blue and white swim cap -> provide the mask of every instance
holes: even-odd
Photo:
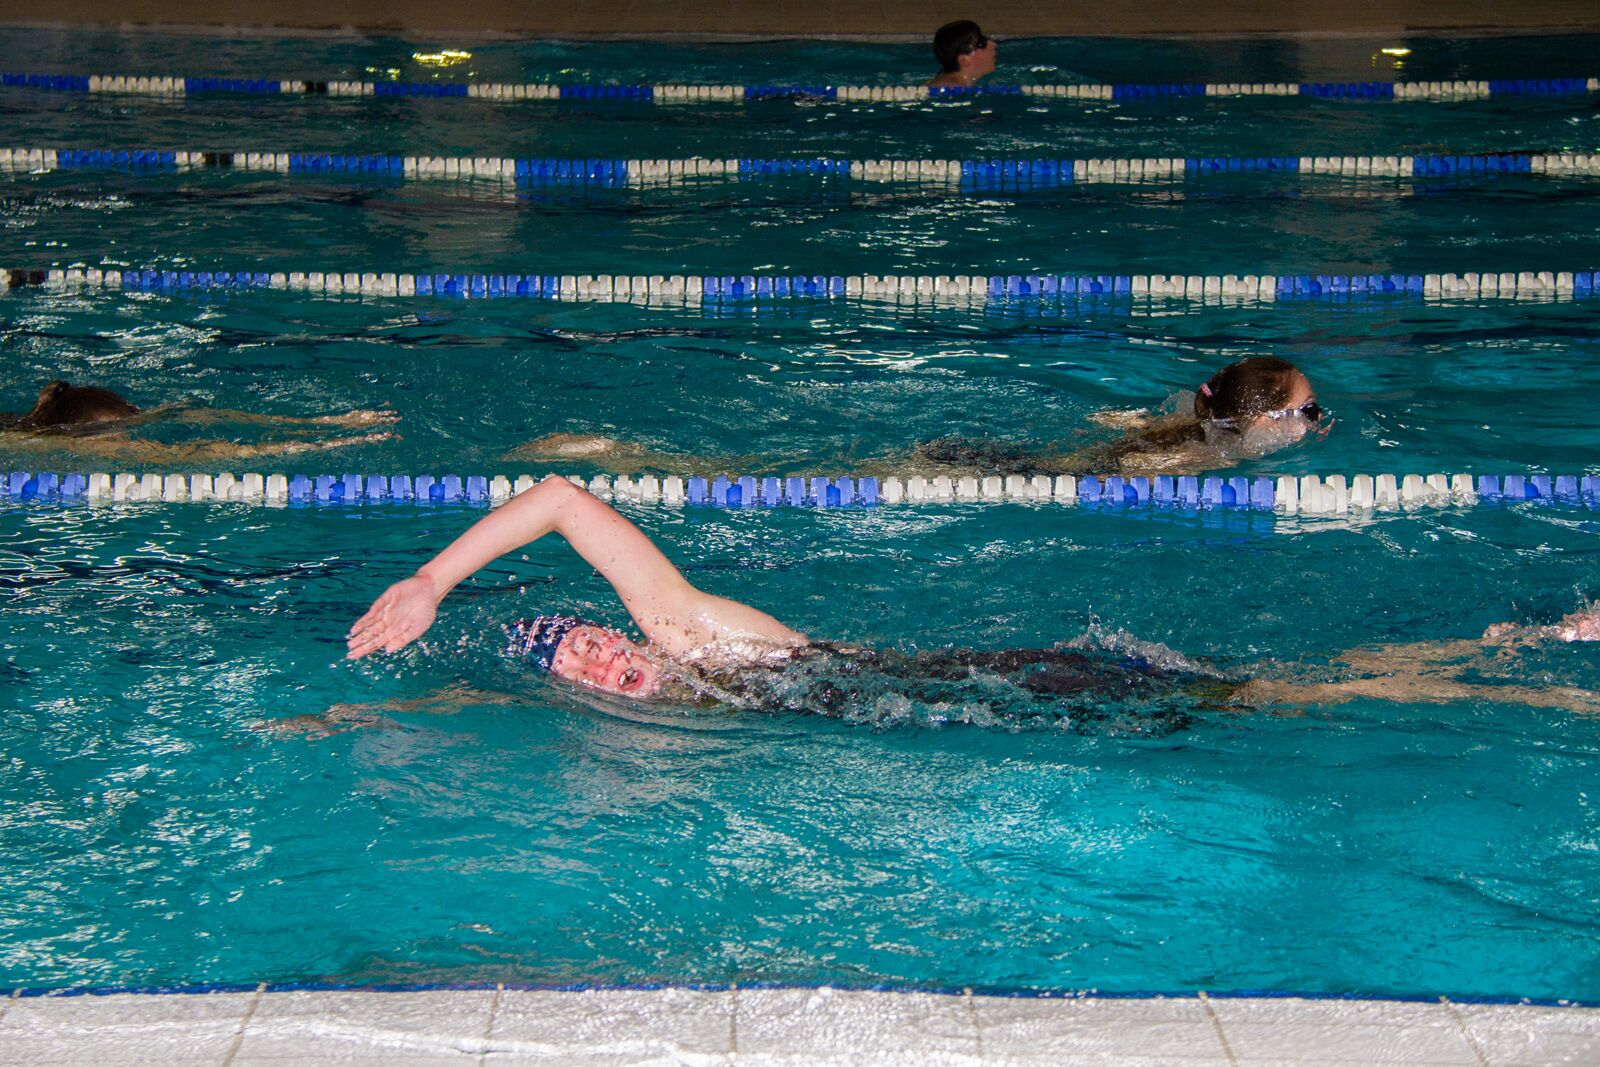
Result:
[[[576,627],[596,624],[576,616],[548,615],[518,622],[515,629],[523,652],[534,660],[539,667],[546,671],[550,670],[559,645],[568,633]]]

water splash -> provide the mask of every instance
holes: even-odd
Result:
[[[948,649],[908,652],[814,645],[777,664],[731,669],[681,666],[669,699],[694,707],[718,706],[746,711],[812,714],[880,730],[963,725],[1016,732],[1032,730],[1163,735],[1188,726],[1194,709],[1207,705],[1222,673],[1164,647],[1123,634],[1092,630],[1074,642],[1041,649],[982,651]]]

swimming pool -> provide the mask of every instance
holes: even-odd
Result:
[[[945,701],[869,692],[831,719],[792,711],[655,713],[589,703],[528,677],[503,656],[505,623],[551,605],[623,621],[605,585],[563,547],[543,544],[488,569],[447,605],[426,647],[356,666],[339,660],[348,621],[470,519],[464,508],[64,507],[4,502],[4,526],[6,927],[0,982],[48,988],[266,982],[615,984],[760,982],[1045,991],[1295,990],[1299,992],[1596,999],[1594,718],[1513,704],[1354,704],[1252,713],[1131,705],[1045,718],[978,690]],[[3,406],[20,411],[52,376],[112,386],[145,404],[173,398],[279,415],[393,406],[402,440],[273,464],[271,470],[522,472],[504,453],[550,431],[604,434],[739,473],[843,472],[946,433],[1022,444],[1086,440],[1093,411],[1156,404],[1240,355],[1279,354],[1304,366],[1337,422],[1327,440],[1246,464],[1245,472],[1594,470],[1597,321],[1594,301],[1002,302],[973,306],[832,300],[678,305],[314,297],[277,291],[134,293],[26,288],[0,298],[9,370]],[[1502,174],[1416,180],[1242,174],[1235,183],[961,190],[802,179],[613,190],[415,183],[348,175],[105,172],[7,176],[0,263],[30,267],[154,265],[174,269],[692,273],[1035,273],[1593,270],[1595,178]],[[950,505],[910,509],[629,511],[705,589],[757,604],[813,635],[905,649],[1154,641],[1237,670],[1268,658],[1309,665],[1356,644],[1468,636],[1501,619],[1550,619],[1596,592],[1594,511],[1523,505],[1318,519],[1245,512]],[[4,90],[0,105],[14,143],[557,157],[1050,158],[1596,150],[1591,98],[1506,98],[1446,104],[1278,99],[1075,102],[995,98],[905,105],[772,101],[736,107],[217,97],[164,101]],[[182,38],[4,32],[6,69],[335,77],[410,67],[398,42],[215,41],[200,70]],[[490,46],[475,75],[508,80],[553,56],[577,80],[876,81],[905,51],[852,45],[715,48]],[[1375,77],[1370,46],[1264,44],[1223,56],[1171,44],[1083,45],[1019,41],[1003,60],[1051,79],[1149,80],[1151,69],[1228,81]],[[1593,41],[1412,41],[1418,77],[1578,74]],[[1561,646],[1485,670],[1486,684],[1600,686],[1592,649]],[[430,706],[350,709],[446,693]]]

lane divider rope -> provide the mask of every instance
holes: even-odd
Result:
[[[411,156],[302,152],[0,147],[0,171],[36,173],[73,169],[179,170],[216,169],[289,174],[349,174],[410,180],[486,179],[530,185],[583,185],[609,188],[651,186],[706,178],[762,179],[790,176],[827,176],[867,181],[937,183],[972,188],[1067,185],[1075,183],[1165,181],[1202,178],[1215,174],[1270,173],[1356,177],[1427,177],[1500,174],[1600,175],[1600,154],[1568,152],[1352,156],[915,160],[785,159],[585,159]]]
[[[603,499],[630,502],[727,507],[845,507],[930,503],[1027,501],[1125,508],[1245,509],[1293,514],[1347,514],[1351,512],[1529,502],[1600,508],[1600,475],[1505,474],[1476,476],[1462,473],[1421,475],[1187,476],[960,475],[867,477],[773,476],[659,477],[654,475],[566,477]],[[415,503],[498,505],[538,483],[534,476],[318,475],[104,473],[80,474],[12,472],[0,479],[0,498],[18,501],[112,503],[135,502],[238,502],[270,505]]]
[[[0,292],[37,286],[54,290],[94,289],[170,292],[259,289],[287,290],[321,296],[351,295],[385,297],[437,296],[474,299],[535,298],[575,302],[699,303],[844,298],[901,302],[1029,302],[1078,299],[1268,302],[1301,299],[1409,298],[1430,302],[1469,299],[1536,301],[1591,299],[1596,295],[1597,271],[1495,271],[1420,274],[1022,275],[586,275],[453,273],[204,271],[161,269],[41,268],[0,268]]]
[[[1442,101],[1511,96],[1558,96],[1600,91],[1600,77],[1573,77],[1550,79],[1460,80],[1405,82],[1284,82],[1105,84],[989,84],[971,87],[883,86],[803,84],[706,85],[672,84],[422,82],[104,75],[69,75],[13,72],[0,74],[0,86],[70,92],[184,96],[211,93],[364,97],[420,97],[504,100],[603,100],[672,103],[734,102],[794,98],[873,102],[903,102],[1001,96],[1087,100],[1126,100],[1253,96]]]

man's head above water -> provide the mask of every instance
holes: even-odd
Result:
[[[645,699],[658,694],[662,684],[662,671],[647,647],[631,641],[619,631],[573,616],[542,616],[518,625],[518,635],[522,649],[537,665],[559,677],[586,686],[638,699]]]
[[[932,48],[942,71],[931,84],[941,86],[970,86],[994,71],[998,49],[992,38],[986,37],[976,23],[969,20],[959,20],[940,27],[933,37]]]

